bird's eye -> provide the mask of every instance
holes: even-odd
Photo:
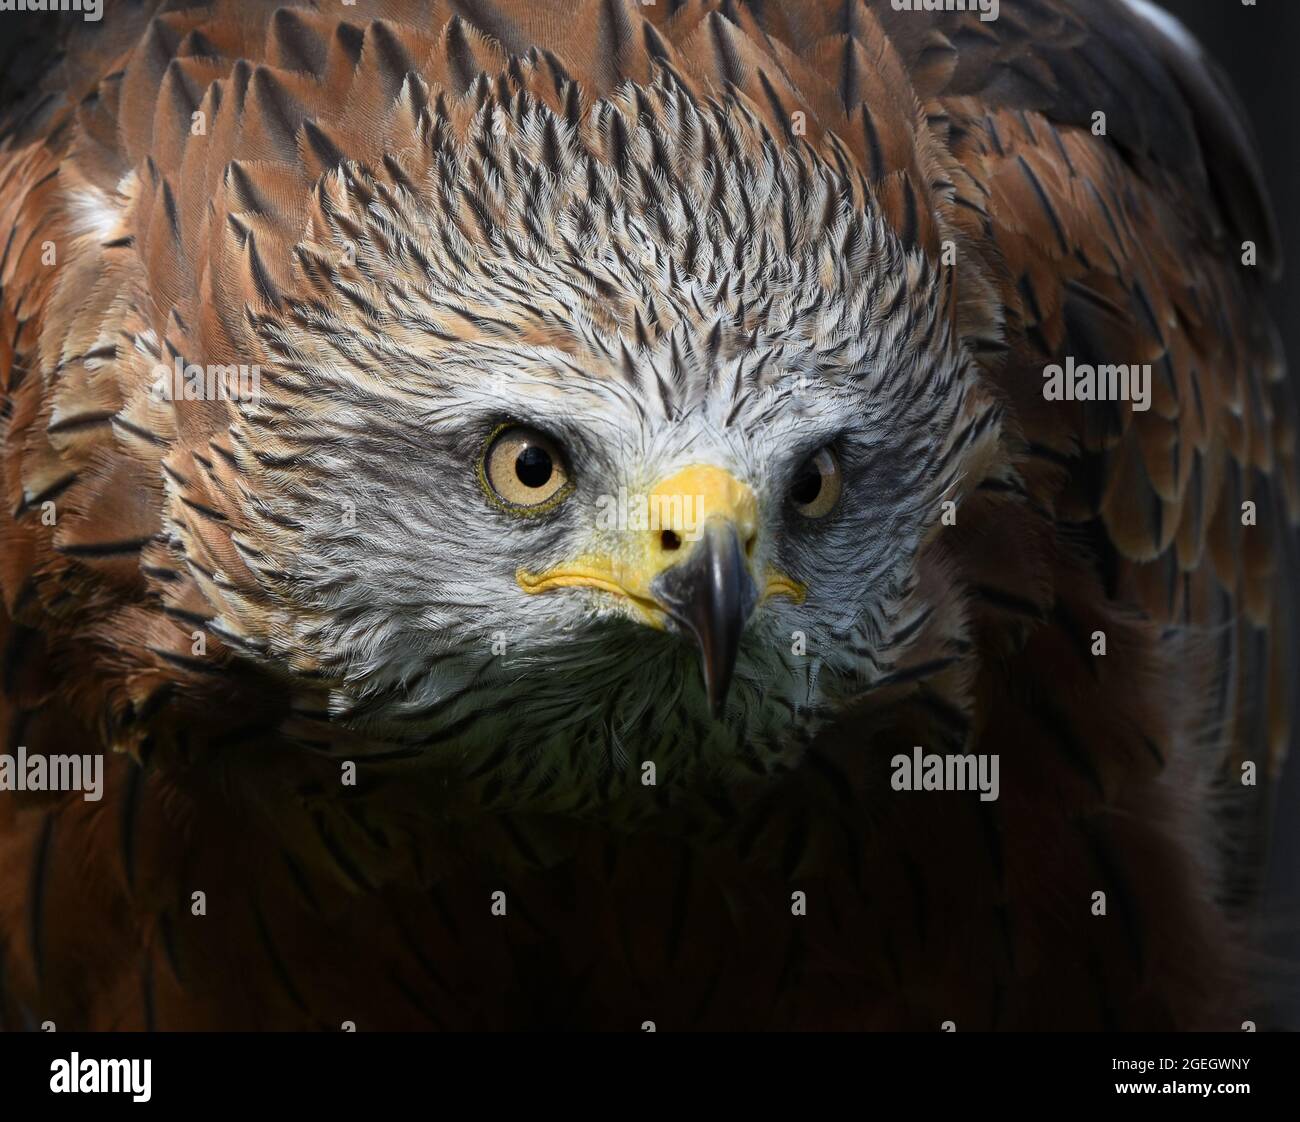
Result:
[[[522,426],[510,426],[502,429],[490,439],[482,463],[482,474],[491,494],[505,505],[523,510],[532,510],[554,504],[567,495],[570,485],[563,457],[554,441],[536,430]]]
[[[823,448],[811,457],[796,475],[791,487],[791,499],[797,511],[807,518],[822,518],[835,507],[841,492],[842,480],[838,461],[831,448]]]

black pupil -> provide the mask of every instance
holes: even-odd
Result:
[[[819,495],[822,488],[822,475],[819,469],[813,464],[809,462],[795,479],[792,489],[792,497],[798,505],[807,506],[814,502]]]
[[[550,454],[542,447],[535,445],[529,445],[520,452],[517,458],[515,467],[518,480],[529,488],[540,488],[550,480],[553,470],[553,463]]]

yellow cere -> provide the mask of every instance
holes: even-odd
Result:
[[[536,574],[520,568],[515,576],[521,588],[532,595],[563,588],[593,588],[621,596],[637,607],[648,624],[662,628],[666,616],[650,594],[651,583],[661,572],[687,559],[707,520],[720,519],[733,525],[746,549],[757,529],[757,502],[750,488],[723,469],[710,465],[690,465],[659,483],[647,498],[648,528],[629,531],[617,556],[588,554]],[[763,586],[762,600],[785,595],[797,603],[803,602],[806,590],[801,584],[774,570],[769,570]]]

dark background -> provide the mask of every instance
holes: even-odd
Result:
[[[1300,197],[1300,62],[1295,50],[1300,38],[1300,0],[1258,0],[1256,7],[1244,6],[1240,0],[1161,0],[1162,6],[1180,18],[1226,70],[1253,123],[1278,222],[1286,269],[1282,283],[1269,291],[1270,306],[1284,340],[1293,383],[1300,387],[1300,318],[1295,314],[1297,286],[1300,282],[1300,212],[1292,201]],[[1269,932],[1267,951],[1278,960],[1264,965],[1273,981],[1277,1026],[1300,1030],[1300,733],[1296,734],[1276,806],[1276,831],[1270,866],[1266,916]],[[1293,690],[1300,724],[1300,690]],[[1291,573],[1292,582],[1300,582],[1300,573]]]

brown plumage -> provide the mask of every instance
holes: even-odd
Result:
[[[1,721],[7,752],[107,751],[105,795],[0,793],[0,1010],[8,1027],[1236,1028],[1259,1007],[1245,966],[1254,880],[1280,772],[1294,638],[1295,416],[1260,286],[1280,265],[1245,126],[1210,64],[1121,0],[1004,2],[998,21],[897,11],[865,0],[359,0],[325,10],[243,1],[144,5],[102,23],[66,25],[40,88],[9,106],[0,128],[0,385],[6,510],[0,520]],[[643,797],[575,748],[562,790],[454,731],[407,743],[324,640],[338,621],[298,517],[321,484],[310,456],[364,402],[322,372],[341,353],[382,392],[384,363],[427,361],[502,338],[572,348],[573,320],[546,314],[578,268],[518,289],[492,253],[533,253],[539,276],[589,202],[592,236],[619,245],[618,210],[689,192],[735,223],[754,199],[726,198],[713,169],[788,158],[790,181],[837,183],[821,204],[846,260],[855,257],[853,215],[878,215],[927,308],[899,301],[909,332],[924,320],[973,371],[943,426],[959,465],[935,501],[880,674],[799,748]],[[685,255],[590,280],[593,328],[625,340],[632,364],[695,325],[673,286]],[[889,758],[918,746],[1001,754],[1002,798],[891,790]],[[254,420],[228,401],[158,401],[152,370],[173,360],[265,364],[266,409]],[[1150,410],[1044,399],[1054,361],[1151,364]],[[754,273],[717,259],[707,280],[728,324],[718,352],[743,351],[774,314]],[[464,288],[420,306],[420,278],[459,266]],[[340,761],[359,762],[356,787],[339,785]],[[939,497],[957,502],[956,526],[941,521]],[[807,893],[807,915],[792,915],[791,892]]]

